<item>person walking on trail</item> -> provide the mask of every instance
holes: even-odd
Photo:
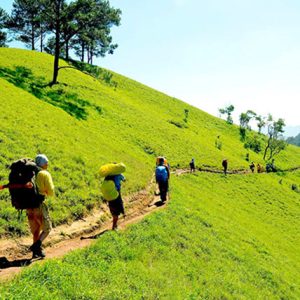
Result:
[[[223,169],[224,174],[227,175],[228,164],[228,160],[227,159],[223,159],[222,163]]]
[[[117,230],[118,228],[118,221],[120,214],[123,214],[124,218],[126,216],[124,208],[124,204],[121,195],[121,186],[122,182],[126,181],[126,179],[123,174],[118,174],[120,175],[114,175],[106,176],[104,180],[106,181],[111,180],[114,182],[115,188],[118,193],[118,195],[116,199],[109,201],[108,202],[109,209],[113,218],[112,223],[112,230]]]
[[[33,253],[33,258],[45,257],[45,253],[42,249],[42,243],[49,234],[52,228],[52,226],[47,206],[45,202],[46,197],[50,196],[54,196],[54,186],[51,174],[47,171],[48,165],[48,159],[45,154],[40,154],[35,157],[35,162],[39,169],[35,180],[38,192],[41,196],[42,200],[40,205],[36,208],[28,208],[27,213],[30,229],[33,235],[33,243],[30,249]]]
[[[263,173],[264,171],[264,167],[262,165],[258,164],[257,165],[257,173]]]
[[[250,167],[251,172],[254,173],[255,169],[255,165],[254,162],[252,162],[249,167]]]
[[[169,184],[170,172],[168,167],[164,165],[164,158],[160,158],[159,160],[159,164],[156,168],[155,174],[156,180],[157,183],[159,188],[160,196],[162,203],[166,202],[168,190],[169,188]]]
[[[193,157],[190,163],[189,162],[190,168],[190,172],[192,172],[190,173],[195,172],[195,161]]]

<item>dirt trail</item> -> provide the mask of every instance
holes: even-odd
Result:
[[[58,258],[73,250],[85,247],[91,244],[95,239],[111,229],[111,217],[107,205],[103,203],[103,206],[92,214],[80,220],[76,221],[69,225],[62,225],[53,229],[43,245],[47,256],[42,260],[31,260],[32,253],[29,250],[32,240],[31,236],[22,238],[0,240],[0,281],[8,280],[21,271],[23,267],[30,265],[39,261],[44,261],[53,258]],[[162,206],[159,197],[154,194],[156,186],[153,179],[152,179],[147,188],[124,198],[126,213],[126,218],[120,218],[118,225],[121,230],[128,225],[139,221],[145,216],[156,210],[163,208],[165,205]]]
[[[69,225],[65,224],[57,227],[52,230],[49,236],[45,241],[44,246],[47,257],[42,260],[31,260],[32,253],[29,251],[29,247],[32,243],[32,237],[28,237],[4,240],[0,240],[0,281],[4,281],[10,279],[16,274],[20,272],[22,268],[37,262],[60,257],[73,250],[85,247],[91,244],[95,239],[99,237],[111,228],[111,217],[107,205],[103,204],[98,210],[88,216]],[[126,210],[126,219],[121,218],[119,222],[119,227],[121,230],[128,225],[139,221],[145,216],[156,210],[166,207],[160,203],[159,196],[155,196],[155,191],[156,185],[153,177],[145,189],[131,195],[124,197],[124,201]],[[196,172],[202,172],[223,173],[223,171],[214,169],[208,166],[197,169]],[[179,176],[190,172],[189,169],[177,169],[172,175]],[[248,170],[232,170],[227,174],[242,174],[251,173]],[[292,169],[295,170],[300,168],[298,167]]]

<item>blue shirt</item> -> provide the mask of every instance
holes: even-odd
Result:
[[[117,191],[120,191],[121,187],[121,181],[124,181],[125,179],[125,177],[121,174],[114,176],[114,180],[113,178]]]

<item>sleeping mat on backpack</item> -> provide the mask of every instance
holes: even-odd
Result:
[[[103,177],[115,175],[118,175],[126,171],[126,166],[122,163],[108,163],[110,164],[106,164],[100,167],[99,172],[100,176]]]

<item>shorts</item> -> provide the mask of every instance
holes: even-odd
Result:
[[[116,200],[108,201],[108,205],[112,216],[119,216],[121,214],[125,214],[124,208],[123,201],[121,197],[120,193],[119,191],[119,196],[115,199]]]
[[[32,233],[39,229],[40,231],[49,232],[51,231],[52,227],[52,226],[47,205],[43,202],[38,208],[31,208],[27,209],[27,215],[29,223],[30,228]]]

